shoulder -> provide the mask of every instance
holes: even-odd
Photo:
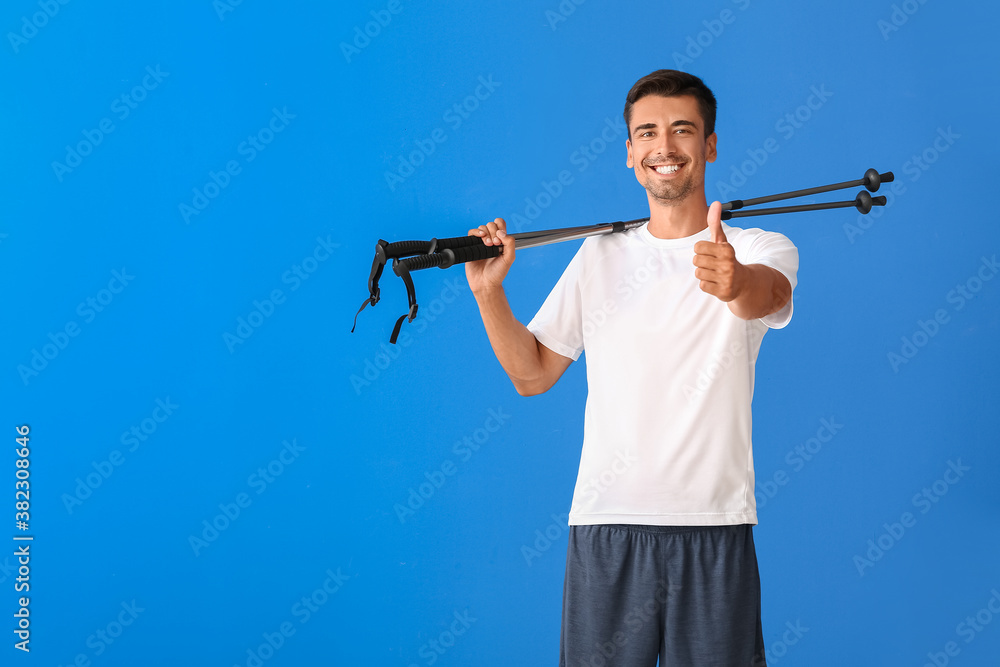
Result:
[[[785,235],[756,228],[743,229],[737,228],[724,228],[728,240],[733,247],[738,261],[744,264],[762,264],[770,267],[785,275],[794,289],[799,265],[799,257],[797,248]]]
[[[793,256],[797,259],[797,248],[789,238],[778,232],[767,231],[757,228],[746,228],[724,227],[727,239],[735,250],[739,261],[753,260],[763,257],[785,256],[789,258]]]
[[[604,234],[586,237],[577,254],[589,264],[599,263],[610,257],[619,255],[633,244],[636,230],[629,230],[624,232]]]
[[[755,245],[762,244],[795,247],[789,238],[782,234],[777,232],[768,231],[758,228],[748,228],[730,227],[724,224],[723,228],[728,241],[735,247],[740,247],[749,248]]]
[[[587,237],[577,251],[567,268],[567,273],[576,277],[582,285],[586,285],[593,279],[621,272],[623,266],[627,265],[633,254],[636,242],[632,236],[636,230],[629,230],[624,232],[603,234]]]

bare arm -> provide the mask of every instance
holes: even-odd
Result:
[[[514,260],[515,240],[506,234],[504,220],[498,218],[493,222],[468,232],[483,238],[486,245],[503,244],[503,252],[499,257],[466,263],[467,280],[478,304],[485,328],[495,354],[520,395],[527,396],[543,393],[553,386],[573,360],[543,346],[526,327],[514,317],[503,290],[502,281]]]
[[[738,296],[728,303],[728,307],[734,315],[746,320],[757,319],[778,312],[787,304],[791,295],[791,287],[787,278],[778,271],[765,265],[755,264],[751,265],[742,265],[744,275]]]

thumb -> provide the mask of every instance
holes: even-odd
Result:
[[[715,243],[726,243],[727,239],[722,228],[721,217],[722,211],[720,202],[716,201],[710,205],[708,216],[708,226],[711,233],[711,241]]]

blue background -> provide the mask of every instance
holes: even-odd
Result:
[[[866,219],[849,210],[757,219],[797,243],[801,263],[792,324],[767,336],[757,365],[754,432],[760,524],[755,531],[763,588],[763,624],[770,665],[997,665],[1000,648],[1000,567],[997,392],[1000,280],[993,280],[1000,236],[989,207],[997,178],[997,8],[973,2],[689,3],[544,1],[505,3],[128,3],[13,0],[2,11],[3,216],[0,220],[2,315],[0,512],[10,532],[0,556],[3,665],[556,665],[568,511],[579,457],[586,386],[581,361],[545,396],[520,398],[494,359],[461,268],[415,274],[422,312],[395,349],[386,343],[394,321],[407,308],[403,286],[390,272],[383,280],[383,300],[347,331],[364,296],[374,242],[458,235],[499,214],[526,231],[647,216],[645,194],[625,165],[624,134],[614,129],[631,83],[656,68],[675,67],[699,74],[719,97],[719,159],[707,172],[707,197],[729,200],[857,178],[870,166],[897,174],[890,207]],[[15,650],[15,426],[31,426],[31,653]],[[530,320],[579,243],[522,251],[506,285],[521,321]],[[544,196],[563,170],[573,179],[555,196]],[[796,446],[819,450],[797,464]],[[832,439],[822,420],[840,425]]]

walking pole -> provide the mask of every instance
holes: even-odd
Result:
[[[395,343],[404,320],[411,321],[416,317],[418,307],[411,272],[434,267],[447,268],[457,264],[500,256],[503,246],[486,246],[478,236],[463,236],[425,241],[403,241],[390,243],[380,239],[376,246],[376,252],[368,282],[370,296],[365,300],[355,317],[355,329],[358,314],[368,305],[376,305],[380,299],[379,281],[386,263],[391,260],[394,273],[403,280],[407,291],[409,311],[397,320],[389,342]],[[854,180],[744,200],[735,200],[722,204],[722,220],[729,220],[733,218],[854,207],[862,214],[868,214],[873,207],[886,205],[886,196],[872,196],[868,193],[877,191],[882,183],[893,182],[894,176],[892,172],[879,173],[876,169],[868,169],[862,178]],[[648,222],[648,218],[546,230],[541,230],[511,234],[519,250],[595,236],[622,232],[639,227]],[[852,200],[746,210],[750,206],[834,191],[859,186],[866,187]]]

